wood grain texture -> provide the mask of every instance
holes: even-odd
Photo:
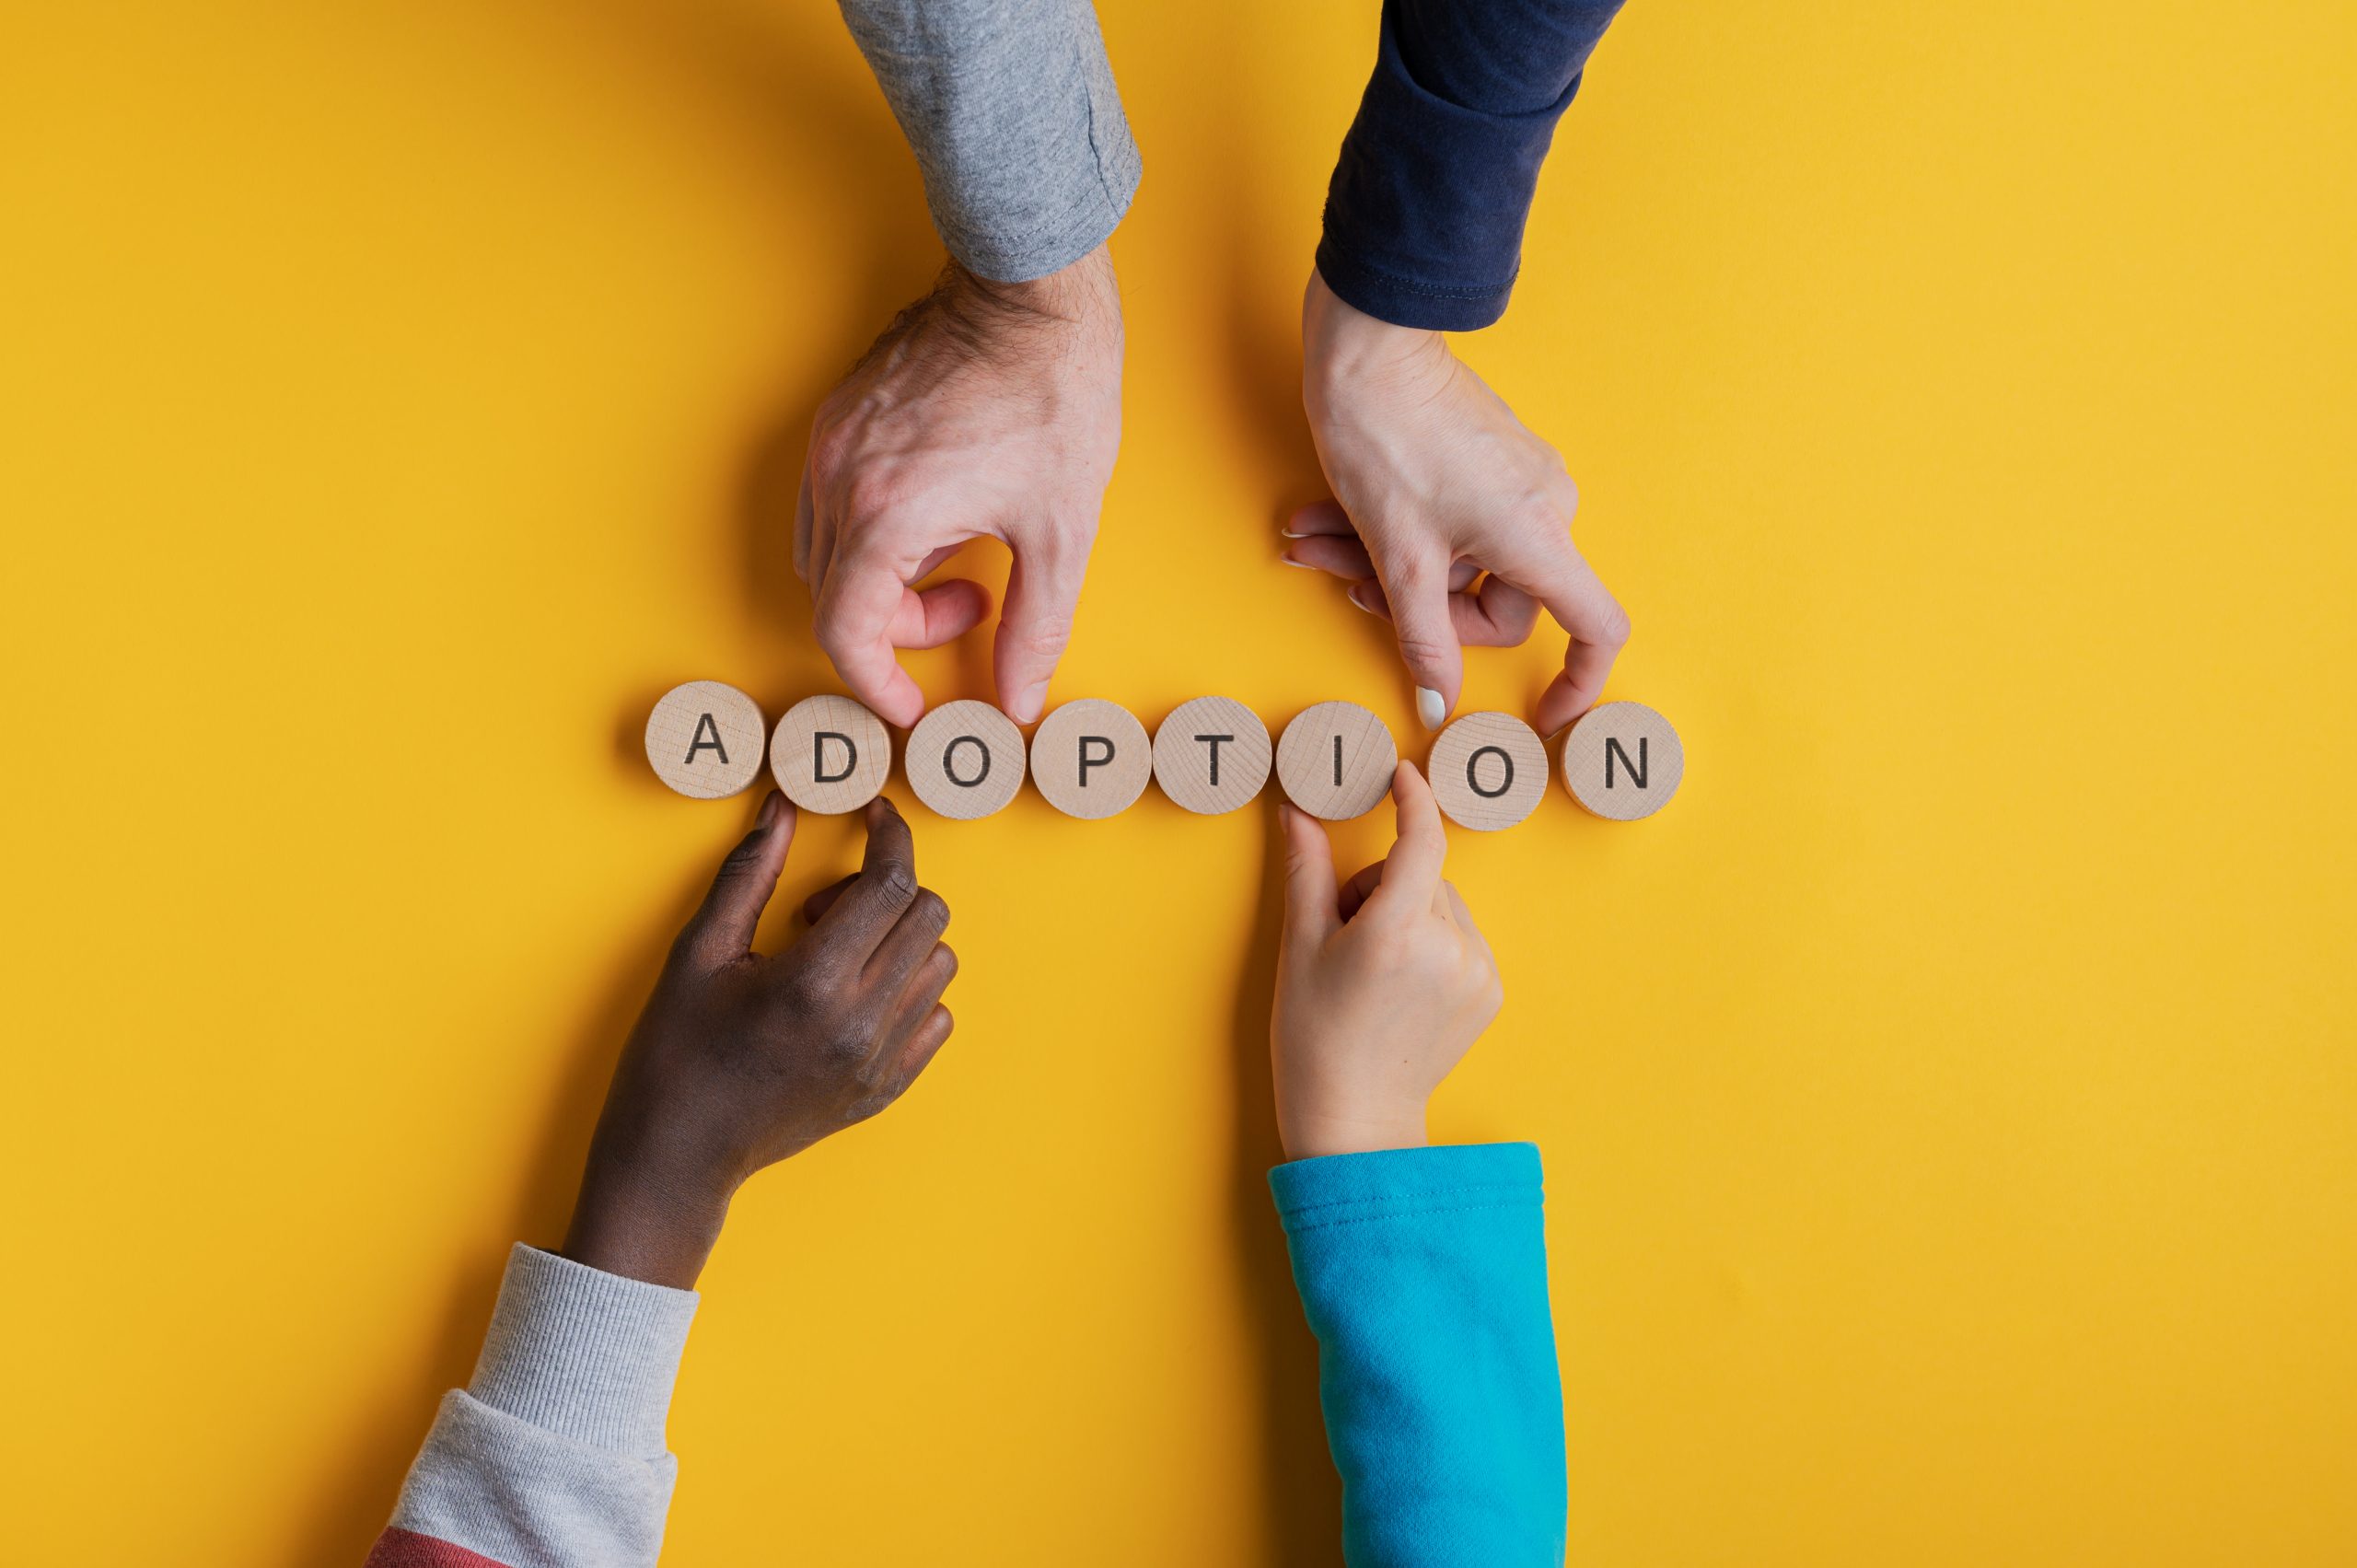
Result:
[[[1020,789],[1027,772],[1027,745],[1015,722],[994,705],[975,700],[958,700],[927,711],[910,734],[903,751],[903,770],[915,795],[933,812],[952,819],[970,820],[992,815],[1009,804]]]
[[[1399,757],[1393,738],[1379,717],[1363,705],[1330,700],[1307,708],[1286,726],[1277,749],[1276,766],[1282,786],[1295,806],[1327,821],[1347,819],[1365,814],[1387,794]]]
[[[840,814],[858,809],[877,796],[888,777],[892,759],[889,731],[874,713],[848,697],[824,693],[800,701],[780,720],[770,748],[771,765],[779,786],[798,807],[820,814]]]
[[[1660,713],[1637,702],[1617,702],[1599,705],[1576,722],[1564,742],[1562,761],[1564,785],[1580,804],[1596,815],[1615,820],[1633,820],[1650,816],[1665,807],[1681,784],[1684,764],[1682,744],[1677,731]]]
[[[743,792],[760,774],[768,729],[765,718],[755,700],[735,687],[718,681],[698,680],[678,685],[657,701],[647,721],[644,738],[648,761],[662,783],[683,796],[703,799],[725,798]]]
[[[1451,723],[1433,742],[1428,760],[1428,777],[1441,811],[1463,827],[1491,832],[1512,827],[1527,819],[1546,794],[1550,770],[1546,746],[1523,720],[1503,712],[1486,711],[1467,714]]]
[[[1272,744],[1265,725],[1247,705],[1227,697],[1204,696],[1183,703],[1167,716],[1155,733],[1152,754],[1154,777],[1166,796],[1183,808],[1201,814],[1222,814],[1237,809],[1257,797],[1264,787],[1272,764]]]
[[[1142,723],[1128,710],[1102,699],[1081,699],[1062,705],[1043,718],[1031,742],[1031,775],[1041,795],[1060,811],[1077,819],[1097,819],[1118,814],[1135,802],[1152,773],[1152,747]]]

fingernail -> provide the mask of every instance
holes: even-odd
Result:
[[[1353,587],[1346,596],[1351,603],[1364,611],[1372,615],[1377,613],[1361,598],[1361,588]]]
[[[1416,689],[1417,715],[1426,730],[1438,730],[1446,716],[1447,709],[1441,692],[1434,689],[1420,687]]]
[[[1012,715],[1017,722],[1026,724],[1035,722],[1040,715],[1049,682],[1042,680],[1028,688],[1016,700],[1016,710]]]
[[[1308,536],[1301,532],[1286,528],[1281,529],[1281,537],[1288,539],[1297,539],[1304,538]]]
[[[1281,563],[1289,566],[1307,570],[1318,570],[1308,563],[1295,559],[1287,554],[1281,554],[1280,559]]]
[[[757,828],[766,830],[773,826],[778,817],[783,796],[773,789],[763,799],[757,817]]]

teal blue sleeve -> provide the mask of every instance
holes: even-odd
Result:
[[[1566,1487],[1562,1399],[1547,1283],[1541,1163],[1535,1144],[1515,1144],[1388,1151],[1323,1157],[1281,1165],[1270,1176],[1307,1319],[1319,1342],[1321,1397],[1331,1452],[1342,1481],[1344,1551],[1351,1568],[1515,1568],[1562,1563],[1565,1546]]]

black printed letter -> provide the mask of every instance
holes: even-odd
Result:
[[[1208,744],[1210,750],[1208,781],[1211,787],[1217,788],[1219,782],[1218,747],[1222,742],[1231,742],[1237,738],[1232,734],[1198,735],[1193,738],[1198,741]]]
[[[691,764],[695,761],[698,751],[708,748],[715,751],[722,765],[727,765],[729,761],[717,728],[714,715],[709,713],[701,714],[685,760],[686,764]]]
[[[840,732],[819,731],[813,736],[813,783],[830,784],[849,779],[857,767],[856,747],[852,738]],[[824,743],[830,739],[840,741],[845,749],[846,758],[841,772],[828,773],[823,767]]]
[[[1606,788],[1613,787],[1614,757],[1617,752],[1621,766],[1629,772],[1636,787],[1643,789],[1647,787],[1647,739],[1640,737],[1638,753],[1633,761],[1617,738],[1608,738],[1606,744]]]
[[[942,756],[943,771],[950,782],[961,787],[976,787],[988,778],[992,765],[992,757],[987,744],[978,737],[969,735],[957,737],[946,747]],[[966,744],[975,745],[981,754],[981,768],[971,780],[958,777],[955,771],[953,759],[958,749]]]
[[[1469,757],[1466,769],[1466,777],[1469,787],[1479,796],[1494,799],[1504,795],[1512,787],[1515,772],[1513,759],[1504,749],[1493,745],[1479,748]],[[1504,767],[1503,776],[1496,789],[1483,789],[1476,776],[1476,769],[1480,759],[1486,755],[1496,755]]]

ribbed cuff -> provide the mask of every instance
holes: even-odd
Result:
[[[1276,1166],[1268,1177],[1283,1227],[1291,1235],[1337,1225],[1480,1209],[1543,1207],[1543,1167],[1535,1144],[1515,1143],[1379,1151],[1317,1157]]]
[[[480,1402],[551,1432],[610,1451],[650,1458],[666,1453],[665,1424],[685,1342],[699,1299],[698,1295],[617,1276],[518,1243],[513,1249],[493,1318],[468,1391]]]

